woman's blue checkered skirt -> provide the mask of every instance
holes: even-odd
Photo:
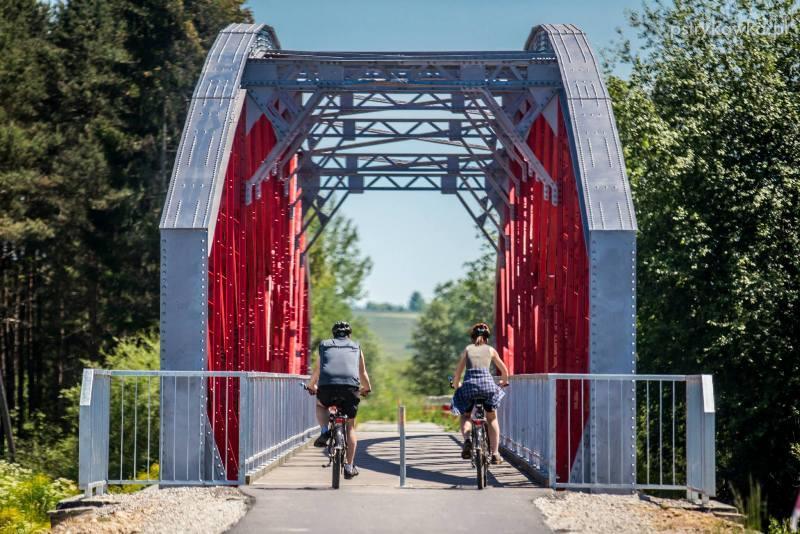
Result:
[[[462,386],[456,390],[451,403],[451,412],[456,415],[470,413],[474,403],[473,398],[482,397],[486,399],[484,405],[487,410],[496,410],[506,393],[495,383],[494,378],[488,369],[484,368],[467,370]]]

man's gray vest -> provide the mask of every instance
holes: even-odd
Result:
[[[342,337],[322,341],[319,346],[320,366],[320,375],[318,384],[321,386],[334,385],[360,386],[359,365],[361,352],[359,343],[346,337]]]

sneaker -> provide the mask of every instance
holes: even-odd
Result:
[[[326,446],[330,436],[330,432],[324,432],[323,434],[322,432],[314,442],[314,446],[316,447],[320,447],[321,448]]]
[[[359,473],[357,469],[354,465],[351,465],[345,464],[344,469],[344,478],[349,480],[356,476],[358,476]]]
[[[493,454],[491,458],[490,463],[493,465],[497,465],[502,464],[504,460],[503,459],[500,454]]]
[[[461,455],[462,459],[469,459],[471,458],[472,450],[472,443],[471,439],[466,439],[463,446]]]

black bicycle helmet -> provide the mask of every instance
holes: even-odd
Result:
[[[344,337],[348,336],[352,334],[352,330],[351,326],[348,322],[344,321],[337,321],[332,328],[332,334],[336,337]]]
[[[474,342],[478,337],[483,337],[487,342],[491,334],[489,327],[486,323],[477,323],[472,327],[471,332],[471,337]]]

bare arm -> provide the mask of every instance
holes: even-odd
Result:
[[[320,369],[319,360],[314,364],[313,370],[311,376],[307,385],[309,393],[312,394],[316,393],[317,389],[317,384],[319,380]]]
[[[372,390],[371,385],[369,377],[367,372],[364,354],[362,350],[360,354],[359,365],[359,369],[360,379],[362,383],[362,393],[366,395]]]
[[[467,353],[465,349],[461,355],[454,374],[453,381],[454,386],[457,390],[462,384],[461,379],[462,374],[464,371],[466,364]]]
[[[492,360],[495,365],[501,374],[500,380],[501,384],[499,385],[504,385],[508,383],[509,376],[509,372],[507,367],[500,357],[496,350],[492,349]]]

